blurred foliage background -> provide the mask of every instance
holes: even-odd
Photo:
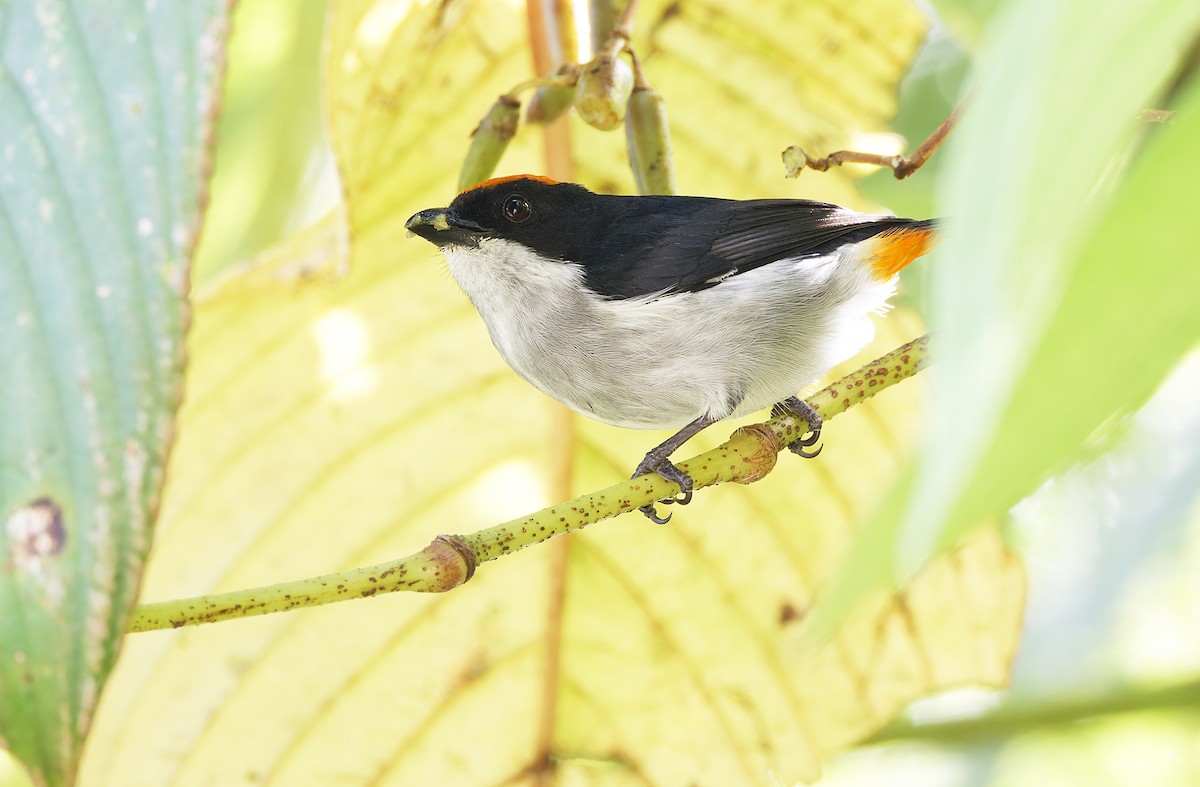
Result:
[[[226,266],[246,260],[328,210],[337,199],[336,178],[322,123],[320,67],[327,6],[326,0],[248,0],[235,4],[222,111],[217,124],[217,143],[209,206],[195,258],[194,282],[201,287]]]
[[[967,691],[916,703],[905,722],[888,728],[872,743],[833,760],[819,784],[830,786],[875,785],[1186,785],[1200,783],[1200,428],[1200,356],[1190,355],[1150,401],[1134,416],[1111,425],[1068,470],[1014,508],[1007,530],[1028,562],[1030,588],[1026,627],[1010,690],[1002,696]],[[227,269],[250,258],[325,212],[339,197],[321,117],[319,73],[326,4],[317,0],[240,0],[235,15],[209,212],[197,254],[195,283],[201,290]],[[938,3],[944,22],[936,22],[903,88],[894,129],[913,147],[943,119],[956,100],[986,24],[1001,0]],[[932,215],[942,156],[911,178],[897,183],[889,173],[854,168],[864,195],[900,215]],[[920,306],[926,267],[916,266],[906,276],[903,300]],[[0,785],[25,784],[15,767],[0,755]],[[805,172],[796,193],[803,197],[804,182],[823,175]],[[1187,211],[1189,195],[1177,194],[1180,212]]]
[[[1015,510],[1011,533],[1029,562],[1030,588],[1027,625],[1010,692],[1003,698],[969,692],[916,704],[910,715],[917,723],[967,716],[1002,705],[1008,715],[956,733],[953,723],[914,741],[884,741],[847,754],[832,763],[820,785],[1055,785],[1194,784],[1200,781],[1200,684],[1193,684],[1200,667],[1200,460],[1200,357],[1184,362],[1154,400],[1115,436],[1106,451],[1049,484]],[[272,243],[335,199],[320,116],[317,76],[324,9],[318,0],[240,0],[236,14],[212,202],[196,267],[200,282]],[[930,133],[954,106],[984,25],[1001,0],[939,4],[946,18],[934,26],[902,88],[894,129],[912,147]],[[938,156],[908,180],[897,181],[887,171],[861,169],[863,194],[900,215],[932,215],[935,185],[944,157]],[[907,270],[901,299],[918,303],[927,266]],[[904,737],[912,730],[897,728],[881,737]],[[1165,694],[1148,691],[1164,684],[1176,687]]]
[[[840,787],[881,784],[962,787],[981,785],[1190,785],[1200,782],[1200,443],[1200,357],[1191,356],[1140,414],[1118,427],[1102,451],[1044,487],[1014,510],[1010,534],[1026,559],[1031,579],[1026,628],[1009,692],[1002,697],[968,691],[917,703],[908,715],[912,723],[930,725],[923,735],[913,725],[896,725],[871,744],[834,759],[819,784]],[[199,282],[267,247],[336,200],[336,183],[320,118],[318,76],[324,4],[318,0],[241,0],[236,12],[210,213],[202,237],[196,271]],[[931,132],[954,106],[986,22],[1002,0],[966,0],[937,6],[944,15],[935,24],[903,85],[893,129],[911,148]],[[863,194],[899,215],[932,216],[941,155],[904,182],[885,171],[857,168]],[[909,268],[899,301],[919,304],[927,266]],[[983,713],[981,724],[953,723]]]

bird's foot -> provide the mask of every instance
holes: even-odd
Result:
[[[776,417],[787,414],[791,414],[804,419],[809,428],[809,433],[791,442],[787,447],[794,453],[805,458],[813,458],[820,454],[823,446],[817,444],[820,438],[823,422],[821,416],[806,401],[794,396],[772,406],[772,415]],[[816,445],[815,449],[807,450]]]
[[[649,452],[633,474],[633,478],[650,473],[656,473],[664,479],[679,485],[680,495],[658,501],[664,504],[686,505],[692,500],[694,482],[688,474],[659,453],[658,448]],[[659,516],[653,503],[638,508],[646,517],[657,524],[666,524],[671,518],[670,513],[664,517]]]
[[[683,506],[691,502],[694,483],[691,477],[681,469],[669,461],[670,455],[698,432],[715,422],[715,418],[703,414],[685,426],[665,441],[647,453],[635,472],[633,478],[653,472],[665,479],[678,485],[680,489],[680,495],[660,501],[665,504],[676,503]],[[654,503],[638,507],[642,513],[657,524],[664,524],[670,520],[671,516],[661,517],[657,514]]]

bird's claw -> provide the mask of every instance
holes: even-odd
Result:
[[[789,443],[788,448],[794,453],[804,458],[814,458],[821,453],[823,446],[817,444],[820,438],[823,422],[819,414],[809,405],[797,397],[792,397],[773,406],[772,415],[776,417],[787,414],[791,414],[804,419],[810,430],[808,434]],[[806,450],[815,445],[815,450]]]
[[[820,454],[824,445],[816,445],[815,449],[808,451],[807,448],[816,444],[820,436],[820,428],[815,431],[810,433],[807,437],[803,437],[790,443],[788,447],[792,452],[804,458],[814,458]]]
[[[677,484],[681,490],[679,495],[658,501],[664,504],[686,505],[692,501],[694,482],[687,473],[666,459],[656,457],[652,453],[646,457],[633,474],[633,478],[650,473],[654,473],[666,480]],[[639,507],[639,511],[656,524],[666,524],[671,518],[670,514],[660,518],[653,503]]]
[[[660,525],[666,524],[671,520],[672,515],[668,514],[664,517],[659,516],[653,504],[648,504],[637,509],[653,522]]]

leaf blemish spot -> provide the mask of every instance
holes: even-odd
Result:
[[[7,567],[36,576],[42,575],[43,560],[59,555],[65,547],[67,534],[63,524],[61,508],[50,498],[42,497],[31,502],[13,512],[6,521],[5,528],[8,544],[8,556]]]

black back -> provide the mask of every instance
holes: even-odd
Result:
[[[481,224],[492,235],[520,242],[547,257],[581,264],[589,288],[607,298],[631,298],[663,292],[695,291],[715,286],[729,277],[782,259],[823,255],[848,242],[857,242],[896,227],[930,225],[929,221],[863,215],[828,203],[796,199],[733,200],[701,197],[655,196],[631,197],[595,194],[577,185],[526,177],[494,180],[460,194],[450,206],[459,216]],[[515,223],[504,217],[503,205],[514,194],[524,198],[533,210],[525,221]]]

